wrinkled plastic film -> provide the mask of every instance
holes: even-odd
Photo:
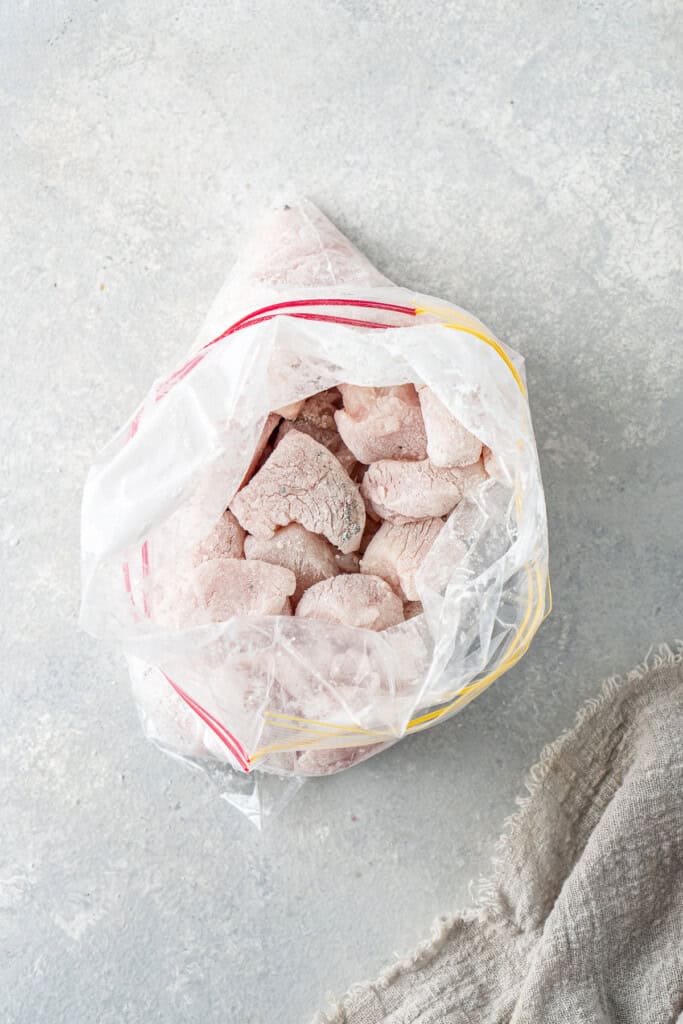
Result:
[[[473,316],[437,299],[383,283],[334,283],[305,287],[287,279],[277,286],[255,278],[247,263],[220,295],[188,359],[154,386],[129,424],[105,450],[88,478],[83,505],[83,624],[91,633],[112,638],[128,656],[135,695],[148,735],[162,747],[202,763],[213,759],[245,774],[255,771],[298,777],[336,771],[456,712],[523,656],[547,609],[547,533],[544,499],[520,356],[498,342]],[[415,579],[425,613],[380,633],[291,617],[239,617],[186,629],[171,615],[173,587],[190,574],[189,553],[212,529],[242,481],[270,411],[344,382],[379,387],[408,382],[428,385],[454,415],[494,453],[499,472],[470,491],[450,515]],[[205,345],[257,308],[284,301],[290,302],[330,299],[407,306],[413,314],[345,306],[341,315],[383,324],[379,330],[279,314]],[[315,272],[339,277],[338,263],[354,259],[341,244],[329,266],[318,258]],[[340,309],[314,304],[291,308],[325,316]]]

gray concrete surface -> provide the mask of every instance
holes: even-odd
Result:
[[[491,3],[311,2],[9,2],[0,5],[2,185],[1,503],[3,659],[0,784],[0,1019],[7,1024],[174,1024],[184,1022],[306,1022],[318,1005],[424,938],[435,915],[467,904],[527,769],[607,674],[627,670],[655,643],[681,635],[682,383],[681,341],[681,14],[676,0]],[[457,718],[342,776],[307,786],[263,835],[217,796],[204,777],[159,754],[140,734],[121,661],[77,631],[79,497],[87,466],[158,372],[192,337],[237,250],[239,232],[262,203],[290,183],[318,203],[395,280],[463,303],[526,355],[550,519],[555,610],[525,660]]]

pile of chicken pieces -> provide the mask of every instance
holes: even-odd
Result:
[[[450,513],[469,490],[494,473],[490,452],[449,411],[429,387],[410,384],[375,388],[343,384],[270,414],[244,481],[215,528],[194,551],[194,606],[188,610],[187,624],[225,620],[235,615],[289,615],[380,631],[422,612],[415,576]]]

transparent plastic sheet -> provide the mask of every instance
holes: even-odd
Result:
[[[165,378],[156,382],[130,422],[104,450],[89,475],[84,492],[82,526],[83,576],[82,624],[90,633],[110,640],[125,653],[145,731],[162,749],[206,768],[224,795],[257,823],[294,793],[302,778],[339,771],[458,711],[524,654],[549,607],[547,528],[545,506],[521,357],[498,340],[470,314],[441,300],[392,285],[309,203],[277,210],[260,228],[222,290],[188,356]],[[379,633],[295,617],[243,616],[184,628],[174,595],[191,573],[190,553],[215,525],[243,479],[271,411],[341,383],[382,386],[426,383],[448,408],[495,456],[495,473],[471,489],[448,518],[415,579],[424,613]]]

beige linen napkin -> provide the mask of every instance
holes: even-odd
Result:
[[[675,652],[667,648],[621,680],[607,680],[601,696],[583,708],[573,729],[547,748],[529,777],[528,794],[502,836],[492,879],[484,885],[477,909],[439,921],[432,940],[386,972],[376,983],[355,986],[330,1014],[317,1016],[317,1024],[603,1024],[666,1024],[683,1018],[683,930],[683,684],[682,645]]]

